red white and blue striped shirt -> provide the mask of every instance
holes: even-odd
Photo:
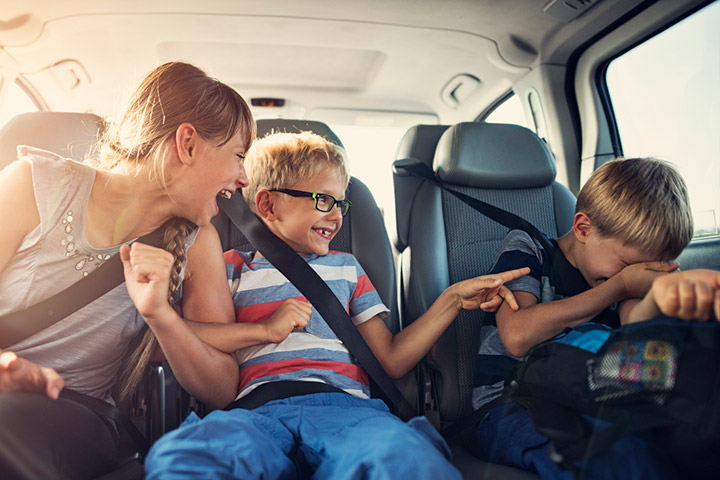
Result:
[[[275,381],[310,381],[326,383],[360,398],[369,398],[369,380],[365,371],[355,362],[354,358],[314,308],[308,324],[302,331],[293,332],[280,344],[262,344],[238,350],[235,354],[241,369],[240,385],[238,398],[245,396],[259,385]],[[232,250],[225,253],[227,276],[232,291],[237,322],[261,322],[270,317],[284,301],[290,298],[306,300],[292,283],[263,257],[252,259],[250,254]],[[314,254],[302,256],[330,287],[348,312],[354,324],[358,325],[377,315],[385,315],[388,311],[366,274],[353,255],[347,253],[331,251],[327,255],[319,256]]]

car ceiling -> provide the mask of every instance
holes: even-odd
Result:
[[[288,100],[284,109],[267,109],[269,114],[313,118],[319,111],[374,110],[423,113],[446,123],[472,119],[490,103],[511,89],[512,84],[542,63],[564,64],[573,51],[568,46],[578,46],[643,2],[639,0],[584,0],[577,3],[593,5],[576,19],[568,22],[543,11],[548,0],[404,0],[202,1],[156,0],[111,2],[72,0],[38,0],[23,2],[5,2],[0,10],[0,70],[6,79],[20,78],[43,95],[47,109],[111,114],[123,95],[144,73],[159,63],[172,60],[187,60],[234,87],[245,97],[279,97]],[[479,84],[460,84],[461,100],[457,105],[448,104],[442,96],[443,88],[452,90],[452,79],[461,74],[478,78]]]

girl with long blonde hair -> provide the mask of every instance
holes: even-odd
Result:
[[[158,343],[182,386],[209,406],[222,407],[235,397],[239,375],[235,359],[206,345],[192,332],[179,307],[181,283],[201,285],[207,268],[224,268],[219,240],[209,221],[218,211],[216,195],[230,196],[248,183],[242,160],[256,133],[248,105],[236,91],[191,65],[172,61],[154,69],[139,83],[122,114],[106,131],[92,164],[82,163],[29,147],[21,147],[19,159],[0,172],[0,206],[9,219],[0,231],[0,315],[22,310],[69,287],[117,253],[123,258],[126,282],[68,317],[0,352],[0,478],[93,478],[115,468],[120,450],[118,432],[122,427],[61,395],[63,387],[111,404],[121,376],[124,394],[132,393]],[[233,322],[230,294],[220,291],[195,304],[208,305],[207,311],[184,312],[185,316],[196,321]],[[164,229],[164,250],[130,242],[159,228]],[[131,343],[139,335],[145,336],[128,364],[124,362]]]

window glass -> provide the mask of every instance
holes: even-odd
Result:
[[[515,124],[520,125],[535,131],[526,120],[522,105],[517,95],[513,94],[495,108],[484,120],[485,121],[491,123],[498,123]]]
[[[676,165],[683,176],[689,188],[695,221],[695,236],[720,235],[720,143],[718,135],[720,128],[720,39],[717,27],[720,23],[720,2],[715,2],[667,30],[627,52],[613,61],[607,69],[606,82],[616,120],[622,152],[625,157],[652,156],[664,159]]]
[[[38,111],[38,108],[26,92],[16,83],[13,83],[9,85],[0,105],[0,127],[4,126],[11,118],[19,114],[34,111]]]
[[[346,149],[349,166],[350,174],[363,182],[370,189],[388,224],[394,216],[387,214],[394,212],[394,189],[392,175],[392,166],[399,143],[408,128],[402,127],[383,127],[331,124],[331,128],[341,140]],[[394,230],[395,225],[386,225],[390,231]]]

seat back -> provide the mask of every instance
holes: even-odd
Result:
[[[79,161],[83,161],[97,142],[105,127],[105,121],[96,114],[67,112],[31,112],[18,115],[7,122],[0,130],[0,170],[17,158],[17,145],[26,145],[51,151],[59,155]]]
[[[480,123],[460,123],[442,131],[433,155],[433,169],[443,182],[458,191],[519,215],[550,236],[561,236],[571,228],[575,199],[571,192],[554,180],[556,173],[553,156],[544,142],[528,129],[515,125]],[[495,251],[509,229],[484,216],[432,183],[396,172],[394,176],[398,220],[396,245],[403,251],[401,303],[406,323],[421,315],[448,286],[459,281],[487,273],[492,266]],[[455,420],[471,411],[471,394],[483,315],[479,310],[462,312],[427,355],[425,361],[432,371],[432,380],[441,420],[445,422]],[[440,128],[428,132],[424,144],[429,145]],[[399,151],[418,153],[403,147]]]
[[[391,331],[396,332],[399,324],[396,303],[395,270],[392,249],[380,210],[367,186],[357,178],[352,176],[345,197],[352,202],[352,207],[344,219],[342,227],[330,244],[330,249],[351,253],[358,259],[384,302],[391,312],[385,320]],[[257,136],[261,138],[270,133],[277,132],[298,133],[304,131],[311,131],[342,147],[342,143],[335,133],[324,123],[315,121],[280,119],[259,119],[257,123]],[[218,230],[224,250],[234,248],[247,251],[255,250],[252,246],[234,226],[223,211],[212,220]]]

